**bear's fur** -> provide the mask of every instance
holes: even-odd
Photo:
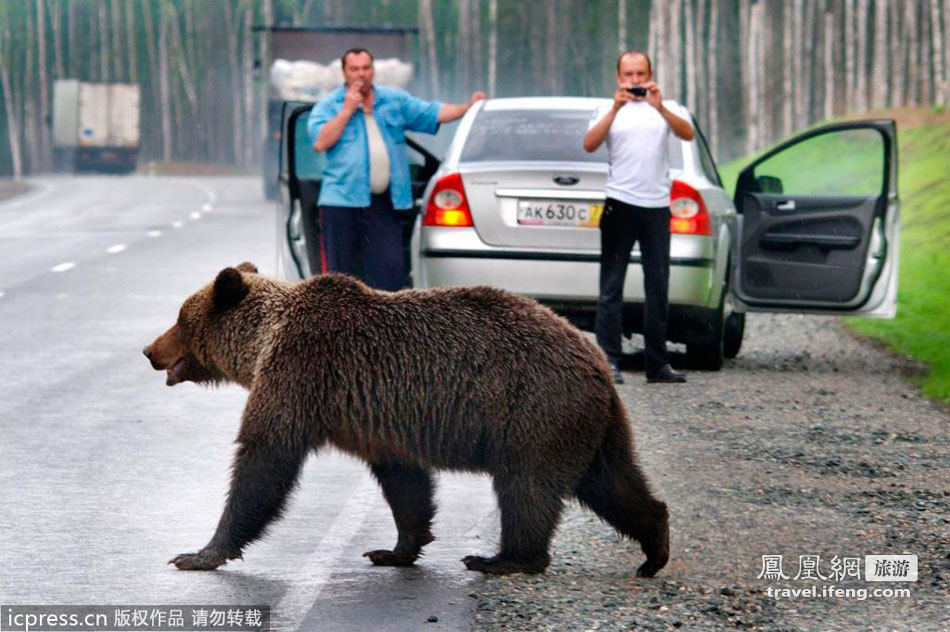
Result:
[[[226,507],[211,542],[199,552],[179,555],[171,561],[180,569],[213,569],[236,557],[280,514],[307,455],[328,443],[367,462],[394,514],[399,539],[393,549],[365,553],[376,565],[410,565],[433,538],[430,528],[434,514],[432,470],[443,469],[490,473],[501,512],[501,551],[492,557],[469,556],[463,560],[468,568],[490,573],[541,572],[549,565],[549,547],[565,498],[574,497],[626,536],[638,540],[647,558],[637,571],[640,576],[652,577],[669,559],[667,506],[653,496],[635,458],[628,421],[603,354],[591,341],[553,312],[532,300],[489,287],[412,290],[391,293],[373,290],[351,277],[330,274],[293,284],[261,276],[251,263],[221,270],[216,280],[185,300],[176,324],[144,350],[155,369],[168,371],[168,383],[234,381],[250,391],[237,439],[238,445]]]

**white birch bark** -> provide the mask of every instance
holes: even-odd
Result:
[[[39,106],[39,148],[38,161],[40,169],[46,171],[49,166],[49,157],[51,149],[51,131],[49,127],[50,113],[49,85],[47,65],[45,17],[45,5],[44,0],[36,0],[38,58]]]
[[[618,33],[617,37],[618,41],[618,54],[624,53],[627,49],[627,5],[626,0],[618,0]]]
[[[76,0],[67,0],[67,19],[68,55],[69,71],[70,77],[74,78],[78,77],[78,73],[79,55],[76,43]]]
[[[901,7],[895,3],[888,2],[890,28],[889,63],[890,68],[888,73],[889,91],[889,107],[897,107],[904,104],[906,81],[901,79],[904,77],[903,50],[900,33],[900,17]]]
[[[244,102],[243,109],[244,113],[243,166],[252,165],[255,148],[260,144],[257,142],[258,134],[256,130],[254,113],[255,107],[253,77],[253,36],[252,32],[253,18],[253,7],[249,1],[245,4],[244,21],[244,34],[242,51],[243,69],[242,77],[243,81]]]
[[[651,2],[649,12],[648,44],[647,49],[654,66],[654,72],[660,62],[659,47],[660,16],[661,12],[660,3],[655,2]]]
[[[457,51],[455,72],[456,78],[456,90],[459,95],[463,95],[470,84],[471,44],[470,22],[469,18],[470,10],[469,0],[458,0],[458,15],[456,45]],[[550,59],[545,59],[542,68],[549,69]],[[549,72],[545,72],[548,83],[551,79]],[[552,0],[545,0],[548,4]]]
[[[753,53],[750,40],[750,4],[749,0],[739,0],[739,24],[740,36],[739,45],[742,50],[740,65],[742,104],[747,119],[751,111],[750,90],[752,64],[751,59]]]
[[[694,43],[694,67],[689,71],[694,77],[694,84],[696,91],[695,108],[700,111],[694,111],[694,115],[701,119],[701,123],[708,134],[709,120],[709,95],[710,77],[708,63],[709,47],[710,43],[706,28],[707,16],[707,0],[697,0],[696,13],[696,26],[693,33]]]
[[[112,21],[110,29],[112,33],[112,46],[111,55],[113,59],[114,67],[114,77],[115,81],[120,81],[127,80],[124,70],[123,63],[126,56],[122,51],[120,37],[122,32],[121,23],[121,4],[119,0],[112,0],[111,7],[111,17]]]
[[[762,5],[759,3],[751,4],[749,20],[750,74],[747,117],[749,132],[747,139],[746,153],[751,154],[759,147],[762,118],[759,95],[760,85],[760,70],[761,60],[760,56],[761,22]]]
[[[668,40],[668,48],[671,52],[670,64],[665,73],[666,78],[664,82],[665,87],[663,94],[681,103],[683,99],[682,90],[682,54],[683,46],[682,25],[682,0],[670,0],[670,30]]]
[[[481,4],[479,0],[474,0],[471,4],[471,25],[470,29],[472,33],[473,80],[475,85],[478,90],[484,90],[482,47],[481,45],[482,35],[481,10]]]
[[[860,112],[867,111],[867,45],[868,23],[867,18],[868,0],[858,0],[856,20],[857,40],[855,94],[854,109]]]
[[[158,55],[158,71],[161,127],[162,131],[162,159],[166,162],[170,161],[172,153],[171,112],[169,82],[167,32],[168,14],[164,0],[159,4]]]
[[[782,128],[782,135],[787,136],[791,135],[794,114],[793,107],[794,98],[793,81],[799,84],[800,62],[800,54],[797,47],[793,47],[794,36],[793,25],[793,8],[790,0],[786,0],[783,4],[783,18],[782,22],[783,38],[783,77]]]
[[[834,115],[835,76],[834,53],[834,42],[836,41],[834,12],[829,8],[824,15],[824,96],[823,119],[830,120]]]
[[[9,71],[10,63],[8,62],[10,55],[8,44],[11,40],[6,15],[0,14],[2,21],[2,31],[0,31],[0,89],[2,93],[7,125],[8,142],[11,158],[13,180],[19,180],[23,174],[23,165],[17,114],[15,109]]]
[[[108,12],[106,0],[99,0],[98,4],[99,50],[100,80],[104,82],[110,81],[109,58],[109,29]]]
[[[944,47],[943,30],[940,23],[940,9],[938,0],[930,0],[930,14],[932,38],[932,60],[934,79],[934,103],[939,106],[946,106],[946,101],[944,56]]]
[[[874,44],[871,89],[871,103],[873,108],[883,108],[886,102],[888,77],[887,62],[888,58],[887,41],[887,0],[876,0],[874,8]]]
[[[27,165],[30,173],[34,173],[38,170],[39,152],[39,141],[37,133],[37,123],[34,69],[35,64],[33,55],[35,44],[35,29],[32,9],[27,4],[26,11],[26,35],[25,68],[23,88],[24,124],[24,138],[26,147]]]
[[[240,163],[242,154],[243,123],[240,70],[239,66],[238,33],[240,22],[240,15],[234,17],[230,2],[224,4],[224,14],[227,31],[226,36],[228,49],[231,95],[232,126],[230,132],[232,144],[232,159],[236,165]]]
[[[696,98],[696,35],[697,31],[695,15],[692,9],[692,0],[686,0],[683,6],[685,29],[685,69],[686,97],[685,101],[689,110],[698,116],[696,108],[698,102]]]
[[[908,67],[907,77],[908,91],[906,103],[910,105],[920,105],[920,71],[919,56],[920,50],[916,17],[917,0],[905,0],[904,7],[904,42],[907,52],[904,56]]]
[[[489,25],[488,78],[488,96],[493,97],[496,93],[497,67],[497,0],[489,0]]]
[[[810,123],[812,114],[810,110],[813,91],[813,83],[815,76],[814,52],[817,33],[815,26],[815,15],[817,2],[809,1],[806,6],[802,0],[796,0],[797,21],[799,25],[799,40],[802,44],[804,49],[801,53],[802,57],[800,65],[801,70],[796,91],[795,129],[802,129]]]
[[[708,76],[714,83],[718,75],[718,63],[719,21],[720,17],[719,0],[711,0],[710,15],[709,57],[708,55],[709,67]],[[709,104],[709,132],[710,150],[714,158],[718,158],[718,153],[720,145],[719,115],[718,108],[718,91],[715,85],[707,92]]]
[[[931,104],[932,87],[931,78],[932,77],[930,64],[931,56],[931,26],[925,0],[923,7],[918,6],[919,47],[919,55],[917,59],[920,75],[920,104]]]
[[[845,112],[851,111],[854,105],[856,99],[855,78],[855,32],[856,26],[855,21],[853,4],[855,0],[844,0],[844,13],[843,20],[845,40],[844,53],[845,75]]]
[[[436,40],[431,5],[431,0],[419,0],[419,16],[422,23],[422,29],[426,45],[431,96],[434,98],[439,94],[439,71],[436,46]]]

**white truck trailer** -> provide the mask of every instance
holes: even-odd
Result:
[[[53,100],[53,124],[54,156],[58,169],[81,171],[88,170],[127,173],[135,170],[140,142],[140,87],[136,84],[83,82],[73,79],[54,81]]]

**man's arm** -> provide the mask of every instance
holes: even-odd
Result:
[[[694,138],[694,131],[689,122],[673,113],[661,104],[657,109],[661,115],[667,122],[674,135],[683,140],[689,141]]]
[[[624,86],[618,86],[614,96],[614,101],[609,111],[594,125],[588,130],[583,139],[583,148],[589,153],[596,151],[607,137],[611,126],[617,113],[624,104],[633,100],[632,95],[628,92]]]
[[[345,95],[343,107],[336,115],[321,126],[313,146],[315,151],[323,152],[333,147],[339,140],[347,124],[362,102],[359,83],[355,82],[350,87]]]
[[[487,98],[484,92],[479,91],[472,94],[469,102],[465,104],[442,104],[439,110],[437,117],[438,123],[450,122],[460,118],[478,101]]]

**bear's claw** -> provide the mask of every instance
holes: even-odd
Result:
[[[416,560],[419,554],[413,554],[402,552],[386,550],[375,550],[366,552],[362,556],[369,558],[374,565],[383,566],[411,566]]]
[[[173,564],[180,570],[213,570],[227,562],[227,558],[225,555],[213,550],[204,549],[196,553],[192,553],[180,554],[167,563]]]

